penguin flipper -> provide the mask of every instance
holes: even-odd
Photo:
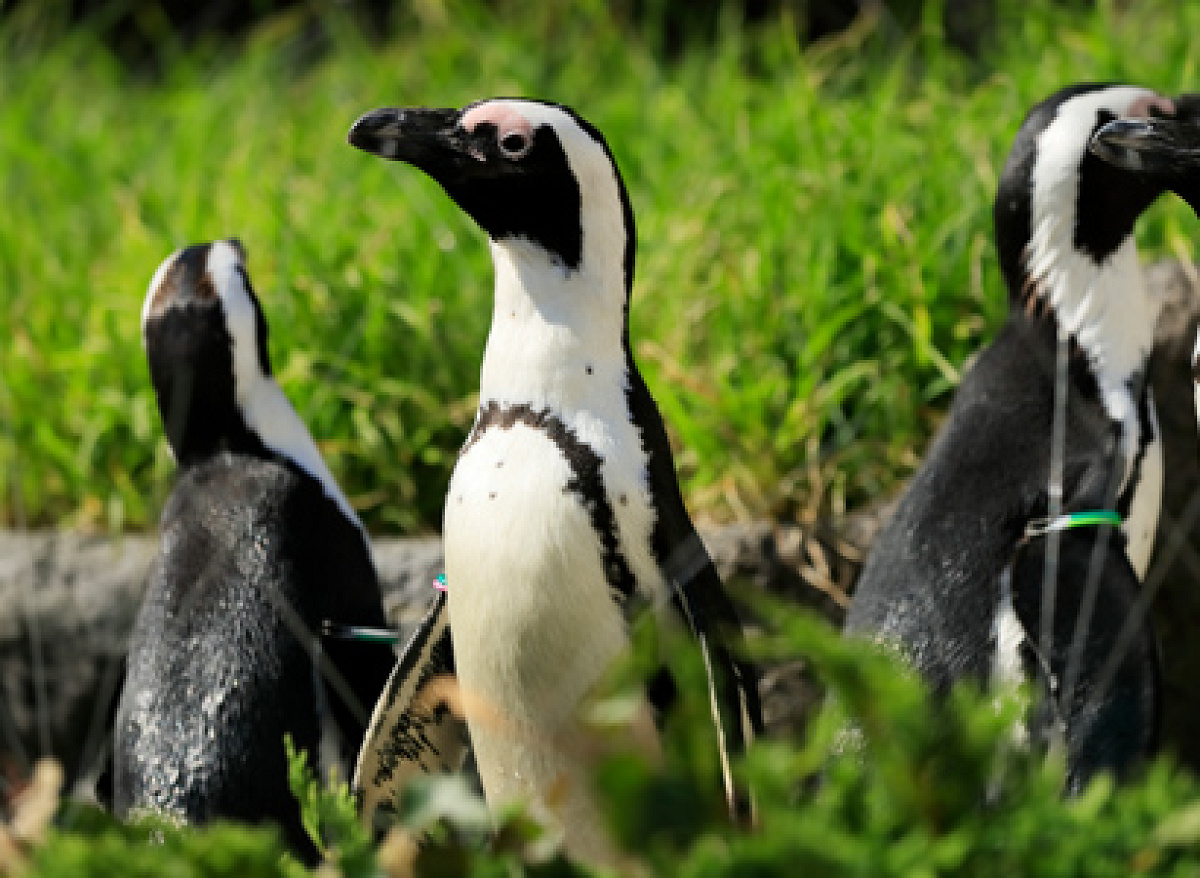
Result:
[[[749,790],[739,789],[730,771],[731,757],[742,753],[763,727],[756,669],[749,663],[735,657],[732,651],[742,638],[742,625],[717,571],[688,514],[677,479],[665,426],[658,408],[632,358],[627,351],[630,382],[628,397],[632,419],[641,426],[648,457],[648,479],[657,517],[652,538],[653,549],[669,591],[671,605],[699,643],[708,676],[710,704],[716,728],[726,795],[732,820],[745,825],[753,822],[753,803]]]
[[[1102,533],[1090,527],[1061,532],[1053,618],[1048,655],[1040,649],[1040,624],[1046,539],[1033,540],[1013,559],[1013,605],[1041,666],[1045,699],[1031,725],[1035,738],[1050,736],[1054,723],[1065,736],[1069,790],[1079,792],[1096,773],[1107,770],[1122,778],[1152,752],[1158,740],[1161,705],[1161,671],[1156,637],[1149,618],[1137,604],[1142,586],[1124,550],[1122,538],[1115,532]],[[1087,615],[1084,626],[1078,623],[1082,613]]]
[[[731,649],[741,636],[741,625],[717,572],[700,538],[694,531],[679,542],[669,556],[665,571],[673,596],[673,605],[698,641],[708,678],[710,706],[717,731],[725,790],[731,818],[746,826],[754,821],[753,795],[738,784],[732,774],[731,759],[743,753],[763,728],[756,670],[748,663],[735,657]]]
[[[406,645],[376,705],[359,753],[352,783],[365,824],[374,825],[377,814],[392,811],[398,793],[408,779],[423,774],[446,773],[462,770],[468,759],[470,746],[467,728],[456,703],[455,670],[445,592],[438,594],[424,619]]]

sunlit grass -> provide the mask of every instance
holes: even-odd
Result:
[[[369,525],[378,531],[436,530],[447,476],[473,414],[478,365],[490,315],[490,268],[484,238],[430,181],[409,167],[376,161],[344,145],[345,131],[360,111],[387,104],[458,105],[496,93],[533,95],[568,102],[607,133],[634,200],[641,242],[632,315],[635,353],[672,429],[688,500],[699,515],[831,514],[884,497],[914,467],[967,358],[990,335],[1005,307],[991,243],[991,197],[1008,143],[1028,106],[1062,85],[1081,80],[1128,80],[1175,92],[1195,88],[1200,6],[1153,0],[1125,9],[1009,6],[984,57],[971,62],[945,46],[932,11],[913,37],[870,18],[837,38],[801,49],[787,16],[747,29],[730,14],[719,36],[665,55],[653,28],[615,18],[601,2],[525,7],[430,1],[414,5],[388,40],[365,38],[348,22],[324,18],[332,39],[315,49],[303,13],[276,18],[254,32],[239,52],[210,45],[164,53],[161,78],[130,73],[84,32],[48,41],[19,14],[0,25],[0,492],[2,522],[128,528],[152,525],[173,473],[150,391],[137,327],[141,300],[156,264],[182,244],[236,234],[248,246],[252,276],[268,315],[275,370]],[[1188,253],[1193,220],[1183,209],[1158,209],[1141,235],[1151,252]]]

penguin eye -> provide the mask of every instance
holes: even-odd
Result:
[[[525,134],[518,131],[511,131],[502,135],[499,141],[499,147],[502,153],[509,159],[521,159],[530,151],[532,140]]]

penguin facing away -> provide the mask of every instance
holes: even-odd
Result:
[[[998,255],[1011,300],[1007,322],[963,378],[943,428],[867,558],[849,609],[846,632],[894,645],[939,693],[963,678],[983,684],[1034,681],[1043,696],[1028,725],[1034,739],[1065,745],[1069,788],[1078,789],[1100,769],[1124,774],[1155,746],[1159,711],[1158,648],[1149,621],[1132,612],[1149,559],[1157,524],[1163,475],[1160,441],[1146,374],[1160,302],[1144,285],[1132,232],[1137,217],[1164,191],[1161,185],[1112,168],[1089,153],[1086,146],[1097,128],[1114,118],[1176,113],[1173,102],[1143,88],[1087,84],[1063,89],[1032,108],[1014,139],[993,206]]]
[[[493,319],[483,359],[476,421],[463,447],[448,489],[444,517],[448,616],[454,663],[474,754],[489,806],[523,799],[561,825],[568,852],[582,859],[612,862],[613,854],[588,789],[587,758],[579,750],[578,706],[608,667],[629,648],[629,625],[644,608],[671,625],[682,619],[703,650],[730,808],[743,818],[749,810],[747,795],[734,787],[727,765],[761,723],[754,674],[729,653],[741,626],[684,507],[663,422],[630,352],[627,323],[636,243],[632,205],[602,134],[567,107],[531,100],[493,99],[456,109],[379,109],[363,115],[350,130],[349,143],[372,154],[412,164],[432,177],[488,234],[495,272]],[[387,716],[377,716],[366,746],[389,734]],[[377,801],[394,796],[396,776],[385,789],[364,789],[365,798]],[[661,710],[667,700],[654,685],[646,707]]]
[[[299,807],[288,788],[284,735],[319,761],[321,739],[331,717],[340,736],[340,758],[348,764],[361,740],[368,714],[395,661],[389,649],[317,640],[324,619],[378,627],[385,625],[378,585],[365,531],[322,459],[311,436],[273,378],[267,352],[267,324],[246,272],[242,245],[232,240],[189,246],[166,259],[153,276],[142,314],[143,338],[163,425],[181,473],[162,514],[160,548],[132,634],[114,736],[113,793],[117,814],[154,813],[189,823],[224,818],[277,823],[296,850],[311,860],[317,853],[300,824]]]

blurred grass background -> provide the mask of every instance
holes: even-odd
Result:
[[[698,517],[830,517],[885,498],[913,470],[953,391],[964,362],[993,332],[1006,308],[991,237],[991,199],[1008,144],[1028,107],[1065,83],[1121,79],[1174,93],[1196,89],[1200,4],[1170,0],[1042,4],[1000,0],[990,35],[970,57],[950,44],[938,4],[925,5],[906,24],[874,6],[841,32],[810,43],[789,3],[747,23],[733,6],[682,35],[649,3],[638,14],[594,0],[566,4],[416,0],[396,7],[382,34],[342,6],[298,4],[235,38],[182,38],[153,4],[130,7],[149,56],[133,65],[99,37],[103,24],[66,26],[62,4],[20,3],[0,19],[0,524],[119,530],[152,527],[174,477],[139,342],[139,313],[147,282],[161,259],[184,244],[236,234],[249,249],[251,275],[268,316],[274,370],[366,522],[378,534],[437,530],[448,473],[473,416],[479,363],[490,315],[491,270],[484,237],[429,179],[409,167],[374,160],[345,145],[345,132],[358,113],[383,105],[457,106],[492,95],[535,95],[569,104],[606,132],[637,211],[640,245],[631,321],[635,354],[671,428],[685,494]],[[1147,255],[1191,256],[1195,221],[1184,207],[1156,207],[1138,233]]]

